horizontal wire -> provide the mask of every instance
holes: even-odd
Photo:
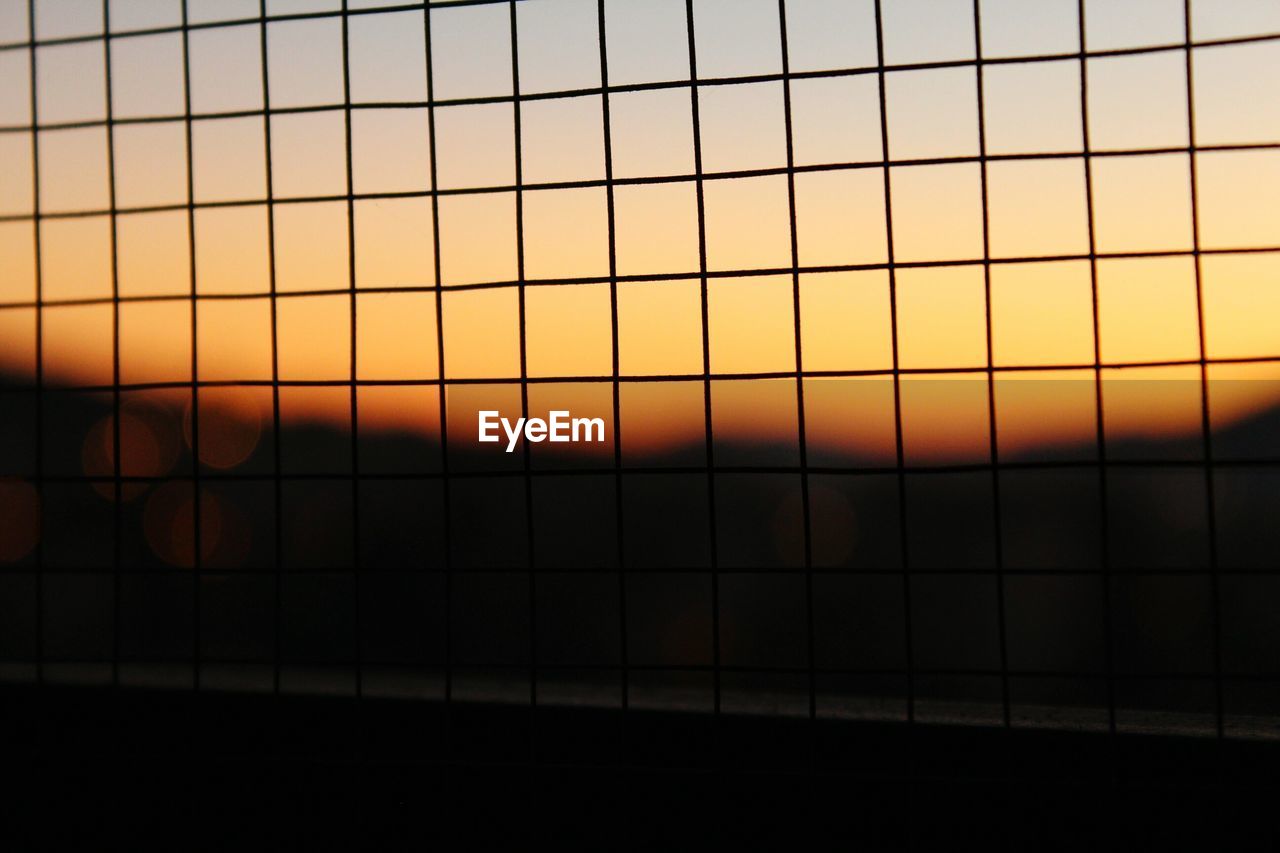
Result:
[[[36,38],[23,41],[0,43],[0,51],[75,44],[111,39],[141,37],[238,26],[267,24],[279,22],[355,17],[413,11],[422,11],[424,7],[432,9],[507,4],[513,0],[443,0],[436,2],[426,2],[351,9],[322,10],[271,15],[267,14],[125,30],[104,29],[98,32],[44,39]],[[527,0],[514,0],[521,3]]]
[[[1015,669],[961,668],[917,668],[912,671],[917,675],[937,677],[997,678],[1003,673],[1017,678],[1078,679],[1102,680],[1107,677],[1137,681],[1162,680],[1187,681],[1213,681],[1213,672],[1170,670],[1119,670],[1110,674],[1092,670]],[[766,666],[719,664],[651,664],[633,663],[624,668],[619,664],[583,662],[539,664],[539,673],[600,672],[699,673],[725,672],[739,674],[808,676],[809,667]],[[905,676],[905,670],[892,668],[816,667],[813,672],[820,675],[883,677]],[[445,660],[363,659],[364,666],[386,667],[445,668]],[[1280,672],[1258,671],[1223,672],[1222,677],[1242,682],[1268,682],[1280,680]],[[201,656],[201,665],[270,666],[271,662],[256,658],[216,657]],[[477,671],[507,671],[525,669],[521,664],[483,662],[453,662],[454,667]],[[191,666],[188,660],[161,657],[121,657],[119,664]],[[301,657],[295,661],[284,661],[285,665],[301,668],[357,667],[356,660],[337,658],[319,664]],[[67,658],[45,657],[47,662],[65,665],[110,664],[114,658]],[[33,663],[29,658],[0,658],[0,664]],[[801,699],[805,695],[797,687],[796,696]]]
[[[293,13],[196,22],[123,31],[106,31],[70,36],[0,43],[0,52],[91,43],[108,39],[117,40],[225,28],[322,19],[333,19],[381,15],[430,9],[443,9],[470,6],[507,4],[511,0],[450,0],[450,2],[433,2],[380,7]],[[881,71],[907,71],[985,65],[999,65],[1129,56],[1187,50],[1188,46],[1195,48],[1211,48],[1280,40],[1280,33],[1261,33],[1201,40],[1173,42],[1097,50],[1018,55],[863,66],[841,69],[791,72],[791,79],[803,79],[807,77],[875,74]],[[701,78],[696,82],[718,85],[746,82],[768,82],[783,79],[780,73],[711,78]],[[552,97],[564,93],[599,93],[604,89],[567,89],[549,93],[521,94],[520,98]],[[493,102],[489,98],[474,99],[436,100],[437,104]],[[640,85],[671,86],[689,85],[689,80]],[[607,91],[628,91],[628,88],[611,88]],[[516,95],[500,96],[513,101]]]
[[[1002,573],[1006,578],[1029,577],[1065,577],[1119,580],[1131,578],[1211,579],[1212,570],[1129,567],[1107,570],[1095,568],[1048,568],[1022,567],[954,569],[924,566],[917,568],[836,567],[814,564],[814,576],[837,577],[905,577],[993,578]],[[410,567],[368,567],[368,574],[380,576],[514,576],[527,577],[529,565],[461,567],[448,569],[435,565],[417,565]],[[276,567],[260,563],[249,566],[204,566],[202,576],[229,577],[321,576],[352,575],[348,568],[292,566]],[[5,576],[57,575],[62,576],[111,575],[115,569],[90,566],[46,566],[41,569],[20,565],[5,568]],[[665,576],[707,576],[713,571],[708,566],[675,566],[626,570],[632,578],[655,578]],[[731,565],[715,572],[730,575],[788,576],[804,580],[804,567],[744,567]],[[543,575],[581,575],[601,578],[602,569],[537,564],[534,570]],[[157,564],[154,568],[123,565],[119,571],[126,575],[174,577],[187,569]],[[1280,569],[1224,568],[1217,573],[1221,577],[1260,578],[1280,578]],[[442,563],[444,554],[437,557]]]
[[[554,479],[568,477],[600,477],[616,474],[639,477],[715,473],[747,475],[798,475],[803,473],[838,476],[884,476],[900,473],[911,475],[953,475],[1005,471],[1043,472],[1062,470],[1134,469],[1219,469],[1268,468],[1280,466],[1280,457],[1261,457],[1214,458],[1208,465],[1203,458],[1112,458],[1101,463],[1095,458],[1001,460],[997,462],[968,462],[891,465],[767,465],[624,465],[616,467],[610,463],[593,464],[582,462],[560,466],[545,462],[530,469],[529,476]],[[273,482],[278,479],[301,482],[365,480],[387,482],[411,482],[453,479],[521,479],[525,472],[513,464],[511,468],[492,468],[454,469],[447,474],[432,470],[409,472],[363,471],[357,476],[349,470],[329,469],[299,470],[279,475],[264,473],[212,471],[201,472],[199,480],[211,482]],[[169,473],[160,475],[142,475],[44,474],[38,482],[57,484],[113,484],[117,482],[144,485],[195,480],[192,474]]]
[[[1159,52],[1185,51],[1184,45],[1137,48],[1086,53],[1049,54],[976,60],[955,60],[835,69],[631,83],[504,95],[388,101],[353,101],[349,107],[354,110],[392,110],[440,108],[505,104],[705,87],[714,87],[864,76],[887,72],[905,72],[993,66],[1017,65],[1092,59]],[[125,125],[140,125],[190,120],[199,121],[318,113],[348,109],[346,103],[323,103],[246,109],[170,114],[159,114],[81,119],[29,124],[0,124],[0,134],[53,131]],[[1234,38],[1196,44],[1192,48],[1212,48],[1280,40],[1280,33]]]
[[[703,172],[702,180],[721,181],[815,173],[1009,162],[1059,161],[1090,158],[1135,157],[1280,150],[1280,141],[1192,146],[1178,146],[1080,151],[993,154],[857,161]],[[690,173],[668,175],[608,178],[414,190],[271,197],[270,204],[281,205],[512,194],[523,192],[695,183],[700,176]],[[39,213],[9,213],[0,215],[0,223],[104,217],[113,214],[123,216],[197,210],[265,206],[269,198],[265,195],[257,198],[229,199],[174,203],[65,210],[43,210]]]
[[[618,381],[632,384],[712,380],[724,382],[783,379],[826,379],[907,376],[926,377],[994,373],[1022,373],[1108,370],[1121,371],[1175,367],[1265,364],[1280,362],[1280,355],[1198,358],[1143,361],[1061,363],[936,367],[746,372],[742,373],[702,372],[663,374],[577,375],[513,377],[432,377],[389,379],[209,379],[160,381],[111,384],[67,384],[45,382],[45,394],[70,393],[108,393],[114,390],[139,392],[207,388],[290,388],[408,387],[515,385],[602,384]],[[0,395],[32,393],[36,390],[35,384],[15,384],[0,387]]]
[[[1087,253],[887,262],[709,270],[705,276],[715,279],[878,271],[904,269],[929,269],[994,265],[1017,265],[1099,260],[1151,259],[1205,256],[1280,253],[1280,245]],[[498,280],[461,284],[356,286],[357,294],[396,294],[461,292],[533,286],[537,287],[627,283],[649,283],[696,280],[703,274],[696,271],[526,279],[522,280]],[[56,299],[0,301],[0,311],[56,307],[101,305],[136,302],[186,302],[192,299],[214,301],[240,301],[299,298],[350,294],[351,288],[319,288],[274,292],[269,291],[214,293],[133,294]]]

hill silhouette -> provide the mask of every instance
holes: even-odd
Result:
[[[1212,516],[1198,438],[1113,442],[1105,468],[1078,447],[1046,448],[993,475],[979,466],[899,472],[867,459],[809,471],[812,605],[806,585],[801,472],[786,462],[792,449],[773,445],[717,447],[736,466],[707,477],[700,445],[668,452],[651,467],[613,473],[612,459],[533,452],[533,475],[526,482],[522,456],[452,449],[445,478],[437,439],[405,433],[361,432],[359,477],[353,477],[351,433],[318,425],[286,425],[277,437],[266,424],[250,454],[232,468],[201,467],[200,589],[194,575],[193,462],[179,411],[124,402],[156,441],[139,446],[123,431],[125,474],[117,507],[110,460],[93,459],[111,397],[49,390],[44,395],[43,613],[36,614],[35,552],[8,564],[0,656],[9,661],[130,661],[188,666],[194,658],[240,664],[476,670],[482,695],[511,697],[529,665],[578,672],[577,694],[590,695],[591,671],[635,667],[634,680],[661,682],[658,703],[705,695],[705,676],[717,660],[744,696],[794,696],[809,665],[810,606],[814,664],[833,695],[900,696],[909,670],[917,696],[983,704],[999,693],[1002,659],[1028,702],[1060,706],[1104,705],[1107,672],[1122,678],[1119,701],[1164,712],[1204,712],[1218,661],[1251,715],[1280,715],[1280,703],[1250,680],[1280,671],[1280,578],[1267,574],[1279,549],[1280,408],[1268,410],[1213,434]],[[35,395],[8,382],[0,393],[0,477],[30,479],[35,474]],[[104,479],[85,483],[86,466]]]

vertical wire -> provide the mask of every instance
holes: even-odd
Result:
[[[615,200],[607,47],[605,0],[597,0],[598,34],[600,48],[601,92],[606,199],[610,301],[614,487],[615,523],[618,569],[619,640],[620,646],[622,733],[621,748],[624,759],[627,753],[627,715],[630,704],[630,680],[627,609],[627,577],[624,533],[620,398],[620,357]]]
[[[430,193],[432,216],[433,273],[435,286],[436,351],[438,379],[438,410],[440,422],[441,479],[444,520],[445,601],[444,648],[444,712],[443,735],[446,752],[451,748],[453,679],[452,646],[453,641],[452,620],[453,576],[451,480],[449,467],[447,401],[448,382],[445,367],[445,343],[443,313],[443,288],[441,274],[440,221],[436,145],[436,109],[434,95],[434,71],[432,63],[431,5],[424,2],[424,38],[427,81]]]
[[[182,42],[185,156],[186,160],[186,211],[190,313],[190,330],[191,350],[190,357],[191,401],[190,405],[192,472],[195,496],[193,519],[194,528],[193,651],[193,689],[198,693],[202,686],[201,660],[202,648],[201,612],[203,571],[201,507],[202,503],[200,442],[198,304],[194,195],[193,127],[191,101],[190,28],[186,0],[182,4]]]
[[[362,560],[360,467],[359,462],[358,341],[358,308],[356,270],[356,241],[355,236],[350,69],[350,44],[348,0],[341,1],[343,112],[345,159],[345,198],[347,226],[347,277],[349,305],[349,400],[351,471],[350,481],[353,601],[351,605],[353,621],[353,649],[355,664],[355,725],[356,779],[363,785],[366,753],[361,733],[364,690],[363,628],[364,616],[361,605]],[[363,820],[364,797],[356,797],[355,806],[357,819]]]
[[[347,229],[347,270],[349,305],[349,411],[351,434],[352,565],[353,587],[355,678],[355,689],[358,709],[364,693],[361,593],[362,562],[361,555],[359,438],[358,373],[358,303],[356,287],[356,253],[353,184],[352,121],[349,50],[350,46],[348,0],[342,0],[341,10],[344,116],[346,209]],[[363,749],[357,743],[358,755],[363,758]]]
[[[1220,745],[1225,734],[1223,682],[1220,571],[1218,554],[1215,485],[1206,339],[1199,210],[1197,156],[1195,118],[1191,0],[1184,0],[1184,22],[1186,105],[1187,109],[1189,178],[1192,236],[1197,315],[1197,336],[1201,399],[1201,434],[1206,496],[1206,510],[1211,596],[1212,648],[1215,709],[1215,735]]]
[[[515,159],[517,279],[520,373],[521,416],[527,418],[529,414],[528,390],[526,288],[524,225],[521,104],[516,0],[509,0],[509,17],[511,48]],[[523,441],[522,446],[527,544],[529,623],[529,680],[530,721],[529,754],[531,764],[537,762],[537,741],[536,732],[538,697],[538,683],[536,581],[537,570],[535,556],[532,479],[531,472],[531,449],[529,441]]]
[[[1116,683],[1114,660],[1114,630],[1109,495],[1104,400],[1101,372],[1101,337],[1098,271],[1098,254],[1096,244],[1096,215],[1093,195],[1092,158],[1090,136],[1087,53],[1086,0],[1078,0],[1077,9],[1079,42],[1081,135],[1086,198],[1088,245],[1091,293],[1095,419],[1095,432],[1098,454],[1100,529],[1103,590],[1105,658],[1108,728],[1114,779],[1115,739],[1117,732]]]
[[[112,313],[112,492],[113,496],[112,651],[111,668],[113,689],[120,689],[121,619],[121,590],[123,511],[121,443],[120,302],[118,267],[118,225],[113,102],[111,80],[110,0],[102,0],[104,77],[106,120],[107,177],[109,237],[109,266]]]
[[[817,733],[816,728],[817,713],[815,662],[815,641],[811,513],[808,465],[802,345],[801,306],[794,146],[789,49],[787,31],[786,0],[778,0],[779,29],[781,50],[789,219],[789,229],[796,382],[797,419],[803,531],[803,558],[805,602],[807,690],[808,694],[809,744],[808,762],[811,769],[816,758]]]
[[[709,321],[709,285],[706,240],[706,223],[699,101],[699,89],[696,56],[695,21],[693,0],[686,0],[686,20],[688,45],[697,209],[702,350],[704,394],[704,417],[711,569],[713,681],[713,706],[714,720],[713,737],[718,738],[722,707],[719,567],[711,381]]]
[[[35,551],[36,571],[36,627],[35,648],[37,685],[43,685],[45,681],[44,634],[44,609],[45,541],[47,504],[46,497],[44,407],[44,345],[43,341],[44,317],[42,248],[42,219],[40,181],[40,143],[37,75],[38,71],[35,20],[35,0],[28,0],[29,80],[29,105],[32,126],[31,141],[32,154],[33,232],[35,303],[35,342],[36,402],[35,469],[39,511],[37,515],[38,526]],[[38,738],[43,729],[37,729]]]
[[[994,550],[996,572],[998,633],[1003,725],[1007,728],[1011,726],[1011,702],[1009,676],[1001,489],[998,434],[995,398],[995,373],[993,369],[993,344],[991,278],[990,222],[988,167],[985,126],[984,64],[982,50],[980,0],[973,0],[973,14],[979,154],[981,185],[982,225],[986,366],[986,388],[991,472]]]
[[[192,686],[193,692],[199,694],[202,689],[202,601],[203,567],[202,512],[203,494],[201,485],[198,305],[198,283],[196,259],[196,246],[192,107],[191,98],[190,28],[188,3],[181,0],[181,29],[184,129],[184,151],[186,170],[186,203],[187,249],[190,326],[190,416],[193,494]],[[192,818],[199,821],[201,800],[192,801]]]
[[[283,545],[283,511],[281,449],[282,441],[280,397],[279,342],[275,208],[273,168],[266,0],[259,0],[260,16],[260,55],[262,88],[266,181],[267,234],[271,339],[273,434],[274,538],[274,638],[273,692],[277,697],[281,694],[284,550]]]
[[[911,569],[907,528],[906,484],[902,418],[897,297],[896,263],[892,209],[892,197],[887,110],[883,24],[881,0],[875,0],[875,14],[878,88],[884,183],[883,187],[885,208],[887,265],[890,305],[892,372],[894,398],[895,466],[898,490],[899,537],[902,565],[904,620],[904,647],[906,662],[906,713],[908,725],[915,722],[915,679],[912,607]]]

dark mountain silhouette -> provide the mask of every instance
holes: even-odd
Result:
[[[656,701],[699,706],[718,652],[726,694],[738,692],[746,709],[788,709],[787,698],[806,691],[811,607],[813,663],[830,695],[901,697],[910,670],[916,697],[982,705],[1001,695],[1002,643],[1014,695],[1039,706],[1106,706],[1105,675],[1118,674],[1116,701],[1127,707],[1194,713],[1212,709],[1212,678],[1218,666],[1230,676],[1232,707],[1252,718],[1280,713],[1280,701],[1252,685],[1257,676],[1280,672],[1280,575],[1271,575],[1280,543],[1280,407],[1213,434],[1212,500],[1198,438],[1112,442],[1105,468],[1078,447],[1046,448],[1004,470],[897,471],[856,457],[809,473],[812,600],[806,583],[801,474],[793,467],[794,447],[716,444],[716,454],[737,466],[707,477],[701,445],[666,452],[649,468],[613,474],[611,457],[557,456],[537,445],[526,482],[522,456],[451,449],[446,479],[436,438],[362,431],[357,446],[361,476],[353,479],[351,433],[314,425],[286,425],[278,437],[266,425],[253,452],[232,469],[200,468],[201,574],[193,575],[194,468],[179,411],[121,398],[153,441],[136,444],[125,430],[119,505],[108,458],[111,396],[48,390],[43,395],[43,613],[37,614],[34,551],[5,566],[0,656],[9,661],[112,661],[189,665],[193,658],[244,665],[474,671],[479,694],[517,699],[529,665],[561,673],[588,702],[596,676],[627,664],[634,690],[657,683]],[[36,472],[36,394],[11,382],[0,387],[0,477],[30,480]],[[85,468],[105,479],[84,483]]]

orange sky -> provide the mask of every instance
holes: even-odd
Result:
[[[518,298],[515,288],[449,290],[453,286],[517,280],[516,195],[492,192],[439,197],[444,366],[438,364],[435,292],[435,248],[431,198],[361,199],[353,204],[355,244],[348,245],[346,202],[277,203],[273,220],[276,291],[337,291],[277,300],[278,375],[283,381],[517,378],[520,373]],[[790,199],[784,175],[704,183],[709,363],[703,364],[696,185],[691,180],[615,188],[616,263],[622,277],[664,276],[617,285],[619,366],[622,376],[785,373],[797,370],[792,276],[722,274],[791,267]],[[898,363],[906,370],[971,370],[951,376],[903,378],[904,443],[913,459],[966,459],[986,447],[987,304],[982,264],[897,270]],[[197,301],[198,380],[271,380],[271,246],[265,204],[197,209],[194,289],[212,298]],[[181,210],[118,216],[115,269],[121,296],[174,298],[120,305],[118,353],[123,383],[180,383],[192,380],[187,215]],[[89,216],[41,221],[44,375],[50,384],[111,384],[115,345],[110,304],[55,305],[112,295],[111,219]],[[990,266],[991,347],[993,365],[1079,366],[1095,361],[1091,269],[1084,259]],[[1200,348],[1194,260],[1185,255],[1098,261],[1099,351],[1103,365],[1198,359]],[[1090,246],[1082,159],[994,161],[987,168],[990,255],[996,259],[1087,255]],[[1103,254],[1192,250],[1189,158],[1183,152],[1092,159],[1096,249]],[[889,275],[883,268],[799,275],[801,347],[804,371],[884,371],[892,367]],[[970,161],[892,169],[893,251],[897,262],[972,261],[983,257],[982,168]],[[801,173],[794,179],[799,267],[883,266],[889,260],[882,168],[842,168]],[[1089,61],[1093,148],[1186,146],[1185,64],[1180,51]],[[989,153],[1080,151],[1079,62],[990,66],[983,90]],[[1208,358],[1280,357],[1280,253],[1206,255],[1202,262],[1204,346]],[[1198,154],[1200,247],[1216,250],[1280,244],[1280,151],[1248,150]],[[0,133],[9,178],[0,187],[0,259],[0,365],[21,376],[34,374],[35,280],[30,133]],[[610,375],[613,351],[608,283],[526,288],[527,375],[567,379]],[[889,158],[965,158],[979,154],[973,67],[887,74]],[[606,190],[592,186],[526,191],[522,198],[524,278],[549,283],[610,274]],[[792,82],[795,164],[874,163],[882,159],[875,74]],[[700,89],[703,167],[709,172],[786,166],[783,84],[770,82]],[[1240,99],[1239,76],[1280,70],[1280,41],[1196,50],[1197,143],[1244,145],[1280,139],[1276,105]],[[1093,370],[997,374],[996,407],[1002,438],[1013,449],[1091,438]],[[617,177],[688,175],[694,171],[688,88],[611,95],[613,165]],[[592,181],[605,176],[599,95],[521,104],[524,182]],[[437,109],[436,156],[440,189],[512,185],[515,181],[514,112],[510,102]],[[353,114],[353,187],[358,194],[429,190],[431,156],[425,110],[358,110]],[[885,379],[806,379],[809,442],[881,457],[893,448],[891,388]],[[1198,367],[1102,371],[1108,428],[1120,434],[1171,433],[1199,428]],[[342,111],[272,117],[274,197],[345,194]],[[122,126],[115,135],[117,204],[124,208],[185,202],[184,124],[177,122]],[[265,198],[262,117],[195,123],[195,201]],[[104,128],[41,132],[41,205],[46,213],[108,206]],[[795,436],[795,380],[716,382],[712,395],[715,434],[750,441]],[[624,433],[630,447],[701,440],[702,409],[687,403],[692,383],[623,383]],[[1210,367],[1215,426],[1276,402],[1277,364]],[[101,91],[71,75],[83,57],[43,52],[54,72],[41,94],[42,116],[92,114]],[[360,395],[360,428],[439,430],[430,407],[407,410],[397,390],[369,388]],[[531,388],[530,407],[612,417],[609,383],[565,383]],[[505,385],[450,388],[450,429],[475,434],[467,414],[483,406],[518,415],[518,397]],[[284,416],[349,424],[348,392],[292,389]],[[155,81],[125,65],[115,102],[165,112]],[[364,91],[419,92],[421,69],[397,68],[391,46]],[[324,102],[324,79],[283,72],[280,100]],[[208,391],[209,406],[263,417],[264,394]],[[159,51],[134,51],[124,38],[112,50],[145,70]],[[545,83],[572,89],[572,56]],[[24,109],[8,90],[29,81],[6,76],[4,110]],[[456,85],[451,70],[437,69],[437,86]],[[742,57],[713,57],[731,74]],[[349,329],[355,299],[355,368]]]

